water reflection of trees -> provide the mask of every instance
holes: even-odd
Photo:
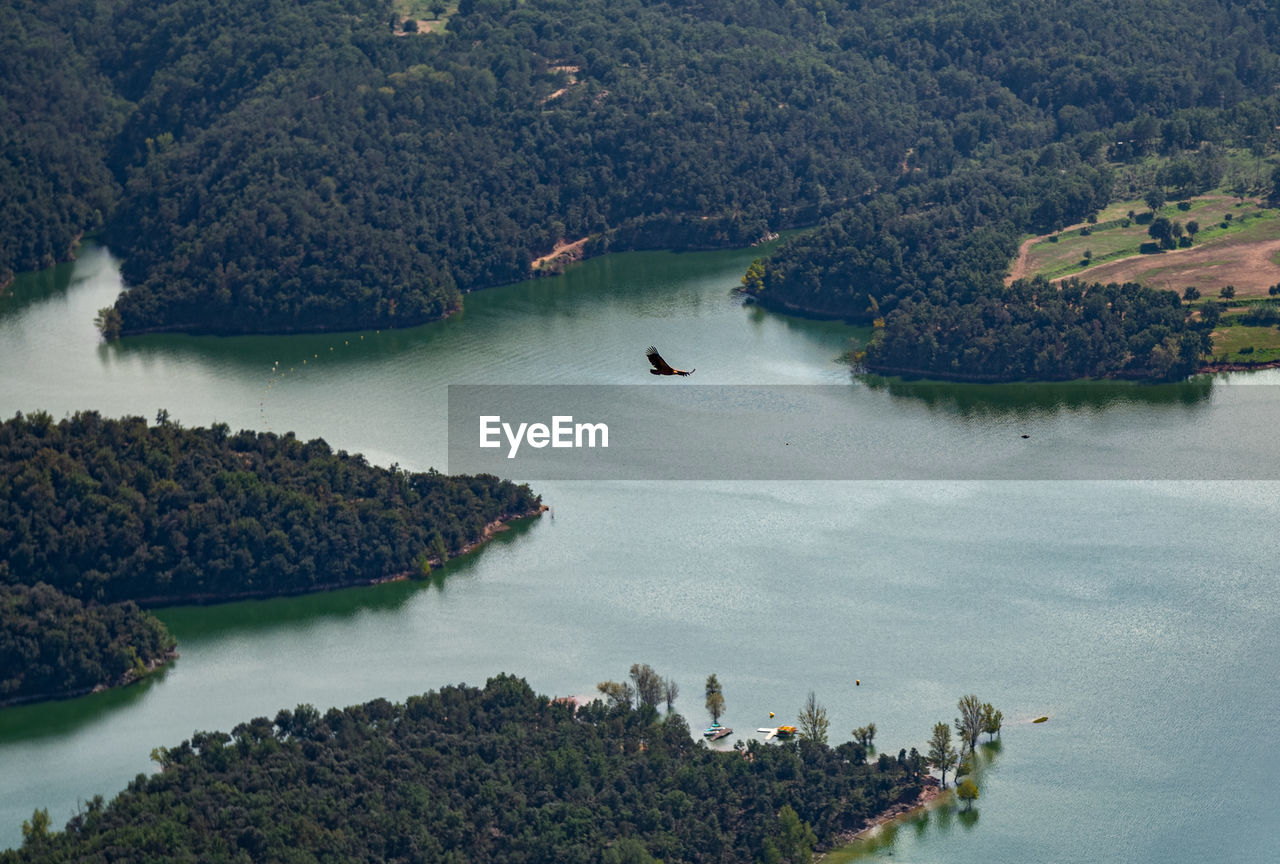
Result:
[[[482,545],[435,568],[423,578],[295,595],[201,606],[183,606],[154,610],[179,642],[179,647],[203,639],[215,639],[292,628],[307,631],[317,622],[350,620],[366,613],[395,614],[424,592],[443,593],[447,585],[473,573],[487,550],[512,543],[532,529],[538,521],[530,519],[508,522],[508,530],[496,532]]]
[[[914,844],[926,841],[931,833],[935,836],[945,836],[957,828],[970,831],[976,828],[979,820],[981,798],[966,810],[959,802],[950,788],[928,805],[901,818],[884,824],[879,831],[834,853],[829,860],[841,862],[855,861],[892,855],[904,843]],[[1003,749],[1002,740],[998,739],[979,743],[971,759],[971,777],[982,792],[985,788],[985,783],[995,768]]]
[[[139,681],[124,687],[116,687],[70,699],[56,700],[7,708],[0,712],[0,745],[12,742],[28,743],[44,739],[68,737],[95,723],[105,720],[117,711],[136,705],[154,688],[160,685],[174,667],[182,661],[179,657]]]
[[[1201,376],[1181,382],[1151,385],[1119,381],[1072,382],[1038,382],[995,384],[970,384],[933,381],[893,379],[864,374],[858,378],[869,390],[885,392],[894,397],[917,401],[935,410],[964,417],[1015,417],[1023,419],[1052,415],[1062,411],[1100,411],[1122,405],[1134,404],[1151,406],[1190,407],[1208,403],[1213,387],[1212,378]]]
[[[8,288],[0,290],[0,316],[11,315],[28,306],[65,294],[71,283],[73,272],[76,266],[76,262],[68,262],[43,270],[18,274]]]

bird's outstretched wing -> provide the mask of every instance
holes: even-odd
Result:
[[[653,367],[656,374],[669,375],[677,374],[676,370],[667,363],[660,355],[655,347],[650,346],[646,352],[646,356]]]
[[[654,368],[650,370],[651,374],[658,375],[668,375],[689,376],[694,370],[683,370],[671,367],[661,356],[655,347],[650,346],[646,353],[647,358]]]

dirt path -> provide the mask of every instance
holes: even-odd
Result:
[[[532,268],[536,270],[551,262],[562,258],[567,261],[573,261],[581,258],[583,249],[589,238],[585,237],[578,240],[570,242],[563,240],[559,241],[550,253],[532,261]]]
[[[1005,278],[1005,285],[1008,286],[1019,279],[1026,278],[1027,274],[1027,265],[1031,246],[1047,239],[1054,234],[1064,234],[1085,227],[1090,223],[1077,223],[1052,234],[1039,235],[1027,239],[1020,244],[1017,255],[1010,268],[1010,275]]]

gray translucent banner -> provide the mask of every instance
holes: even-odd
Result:
[[[1280,390],[1264,386],[1183,386],[1160,388],[1056,385],[1053,398],[1011,399],[1005,389],[999,399],[914,398],[912,394],[861,385],[694,385],[682,380],[651,385],[454,385],[448,395],[448,472],[492,474],[522,480],[1280,480]]]

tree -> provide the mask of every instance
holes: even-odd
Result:
[[[829,721],[826,708],[819,703],[814,692],[810,690],[804,705],[797,719],[797,724],[799,728],[799,735],[802,739],[809,740],[826,745],[828,738]]]
[[[1003,719],[1002,712],[996,709],[989,703],[984,703],[982,707],[982,731],[993,738],[1000,733]]]
[[[1148,234],[1160,243],[1161,248],[1171,248],[1173,243],[1173,235],[1172,222],[1166,217],[1161,216],[1154,218],[1148,229]]]
[[[707,678],[705,686],[705,706],[712,719],[713,723],[718,723],[719,716],[723,714],[725,707],[725,703],[722,693],[722,688],[714,672]]]
[[[443,14],[447,11],[447,5],[441,0],[435,0],[431,4],[430,9],[434,20],[439,20]]]
[[[404,22],[402,29],[403,33],[417,33],[420,28],[416,19],[410,18]]]
[[[665,700],[668,713],[672,711],[674,702],[677,698],[679,693],[679,687],[677,682],[672,679],[663,679],[663,697]]]
[[[1200,226],[1197,220],[1190,220],[1185,224],[1185,229],[1188,235],[1194,239],[1194,236],[1200,231]]]
[[[1193,301],[1199,299],[1201,295],[1200,291],[1194,286],[1189,286],[1184,290],[1183,299],[1187,301]]]
[[[1144,196],[1144,200],[1150,210],[1154,213],[1164,206],[1166,199],[1162,190],[1157,189],[1153,189]]]
[[[951,728],[944,722],[939,722],[934,726],[931,738],[928,759],[930,764],[941,771],[941,778],[942,786],[945,787],[946,774],[958,760],[958,755],[951,743]]]
[[[606,697],[607,703],[611,706],[625,705],[629,708],[632,704],[634,693],[631,685],[622,682],[606,681],[597,684],[597,690]]]
[[[816,836],[809,824],[801,820],[795,810],[789,805],[784,805],[779,812],[780,835],[778,839],[778,849],[784,860],[798,864],[805,864],[812,861],[813,848],[817,840]]]
[[[635,838],[625,837],[620,839],[605,850],[601,858],[602,864],[657,864],[658,860],[651,855],[641,841]]]
[[[663,683],[662,679],[649,664],[633,664],[630,670],[630,676],[638,704],[656,707],[663,700]]]
[[[966,810],[970,809],[974,800],[979,797],[979,791],[975,782],[971,778],[967,778],[957,786],[957,796],[966,803]]]
[[[870,723],[865,726],[854,729],[852,733],[856,741],[864,747],[870,748],[876,733],[876,727],[874,723]]]
[[[106,341],[113,341],[119,338],[123,324],[121,313],[113,306],[101,308],[95,317],[94,324]]]
[[[1224,299],[1232,299],[1235,295],[1235,287],[1232,285],[1226,285],[1220,289],[1219,296]]]
[[[955,729],[961,740],[961,752],[967,749],[972,751],[982,730],[982,704],[976,695],[971,694],[963,697],[958,701],[958,709],[961,715],[954,720]]]
[[[49,829],[51,821],[47,808],[34,809],[31,820],[24,820],[21,828],[24,848],[35,847],[49,839],[50,834]]]

